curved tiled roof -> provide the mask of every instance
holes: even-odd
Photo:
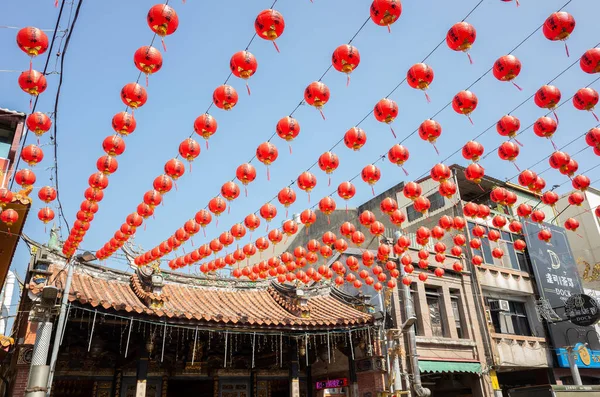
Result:
[[[307,299],[307,305],[303,308],[292,300],[273,287],[264,285],[250,288],[238,288],[232,282],[220,287],[210,283],[202,286],[192,282],[193,278],[166,281],[160,295],[148,292],[144,289],[137,274],[133,275],[95,266],[79,265],[74,272],[69,297],[69,302],[77,302],[82,305],[135,314],[169,318],[175,320],[211,324],[224,324],[243,327],[300,329],[313,328],[348,328],[372,323],[374,317],[342,302],[330,294],[329,288],[322,288],[317,292],[311,291]],[[49,280],[61,289],[66,281],[66,271],[61,267],[51,264]],[[158,300],[161,304],[156,308],[149,307],[146,303],[147,298]],[[37,285],[30,283],[29,287],[33,293],[38,293],[44,285]]]

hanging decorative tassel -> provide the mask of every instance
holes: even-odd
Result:
[[[325,119],[326,121],[326,119],[323,112],[321,108],[318,108],[319,111],[324,121]]]
[[[391,33],[391,27],[388,23],[387,27],[388,29],[388,33]]]
[[[273,41],[273,44],[277,52],[280,53],[279,47],[277,45],[275,41]]]
[[[270,173],[269,166],[265,167],[267,168],[267,180],[270,181]]]
[[[517,164],[515,163],[517,162],[513,162],[514,165],[518,172],[522,172],[521,171]]]
[[[471,124],[474,125],[474,123],[470,116],[471,115],[467,115],[468,118]]]
[[[148,87],[149,83],[149,79],[148,74],[145,75],[146,87]]]
[[[375,196],[374,187],[374,185],[371,185],[372,191],[373,196]]]
[[[565,40],[565,49],[567,57],[570,57],[568,46]]]
[[[514,137],[513,136],[514,141],[520,146],[522,147],[524,146],[519,140]]]
[[[247,185],[244,185],[245,196],[248,197]]]
[[[163,49],[166,53],[167,50],[166,45],[164,41],[164,37],[161,37],[162,47],[163,45]]]
[[[347,74],[347,82],[346,86],[348,87],[350,83],[350,76],[351,75]]]
[[[390,129],[393,135],[394,139],[398,138],[397,137],[394,130],[390,124]]]
[[[521,87],[514,82],[511,83],[520,91],[523,91],[522,87]]]
[[[330,225],[331,224],[330,217],[328,214],[327,217],[328,225]]]
[[[210,149],[209,148],[209,144],[208,139],[205,140],[206,144],[206,150]]]
[[[251,95],[251,91],[247,80],[246,82],[246,86],[248,94],[249,95]]]
[[[308,203],[310,203],[310,192],[307,192],[308,199]]]
[[[550,137],[550,140],[553,146],[554,150],[558,150],[557,146],[556,145],[552,139]]]
[[[436,145],[434,144],[436,143],[432,143],[433,146],[437,154],[439,155],[440,153]]]
[[[431,100],[429,96],[425,90],[424,92],[425,96],[428,103],[431,103]]]
[[[559,119],[557,114],[554,108],[552,111],[554,115],[558,125],[559,122]]]
[[[328,186],[331,186],[331,176],[329,173],[328,180]]]
[[[469,61],[471,65],[474,63],[472,59],[472,58],[468,52],[467,53],[467,54]]]
[[[591,111],[592,114],[596,120],[596,121],[600,122],[600,120],[597,115],[596,115],[594,111]]]
[[[409,174],[406,169],[402,166],[401,167],[404,172],[407,177]]]
[[[204,237],[206,237],[206,227],[202,227]]]

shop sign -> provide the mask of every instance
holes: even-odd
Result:
[[[319,381],[316,382],[316,390],[329,389],[334,388],[338,388],[348,386],[348,379],[346,378],[340,378],[338,379],[334,379]]]
[[[573,351],[574,358],[575,362],[579,368],[600,368],[600,351],[596,350],[591,350],[582,343],[579,343],[574,346]],[[560,367],[569,367],[568,356],[567,349],[559,348],[557,351],[557,359]]]
[[[570,322],[579,326],[590,326],[596,324],[600,318],[600,309],[596,300],[588,295],[584,294],[572,295],[565,303],[565,312]]]

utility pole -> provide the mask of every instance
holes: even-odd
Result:
[[[574,385],[582,385],[582,382],[577,364],[575,360],[575,351],[574,346],[568,346],[566,347],[568,358],[568,360],[573,380]]]

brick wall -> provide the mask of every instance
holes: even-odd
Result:
[[[25,390],[27,386],[28,379],[30,366],[26,365],[17,365],[16,372],[12,386],[12,392],[10,395],[13,397],[23,397],[25,394]]]
[[[358,373],[357,376],[359,392],[359,397],[364,397],[370,393],[372,397],[376,397],[378,392],[385,390],[384,383],[384,375],[379,373]]]

